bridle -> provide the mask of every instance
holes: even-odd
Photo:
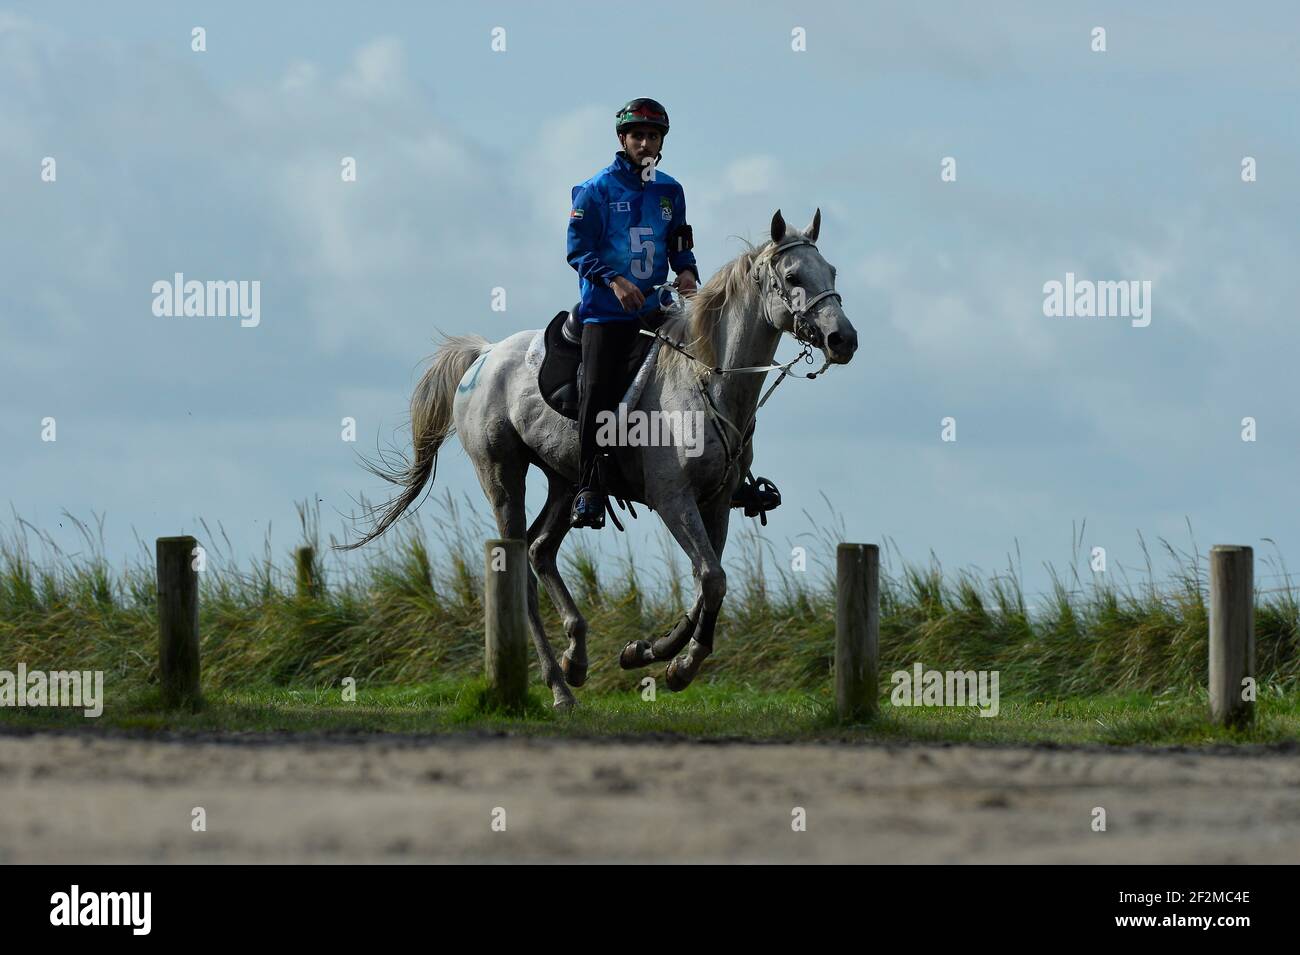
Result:
[[[786,376],[813,380],[826,371],[830,364],[829,358],[825,359],[821,368],[814,372],[804,375],[794,373],[790,369],[802,360],[812,365],[814,349],[823,348],[823,334],[807,317],[814,307],[823,300],[833,298],[842,305],[841,294],[832,287],[824,290],[805,300],[801,308],[796,306],[790,293],[776,278],[772,264],[779,255],[790,248],[806,245],[816,250],[816,244],[805,237],[799,236],[778,243],[768,255],[766,262],[751,269],[750,278],[761,292],[773,290],[793,317],[792,330],[782,329],[773,321],[764,297],[762,308],[763,318],[770,328],[783,334],[789,334],[803,346],[800,353],[787,363],[762,366],[731,367],[711,366],[686,350],[685,343],[673,341],[659,331],[642,328],[641,333],[655,338],[715,374],[782,372],[767,393],[768,396]],[[673,286],[660,286],[681,300],[680,294]],[[768,399],[765,395],[758,407]]]
[[[657,330],[640,329],[642,333],[653,337],[716,374],[781,372],[778,378],[761,398],[743,429],[727,418],[717,406],[702,376],[696,383],[721,440],[726,458],[726,467],[719,483],[709,495],[697,502],[702,505],[708,503],[726,485],[731,472],[742,452],[755,425],[757,413],[780,384],[787,376],[813,380],[827,370],[831,359],[826,358],[821,368],[808,374],[796,374],[789,369],[800,361],[813,362],[813,349],[823,347],[823,334],[806,316],[820,301],[833,298],[842,305],[842,297],[832,286],[805,300],[802,307],[796,307],[791,294],[776,277],[772,266],[778,256],[789,249],[806,245],[816,250],[816,244],[802,235],[778,243],[767,256],[764,263],[751,269],[750,276],[761,292],[773,290],[793,316],[792,330],[781,329],[772,319],[764,295],[762,308],[764,320],[772,329],[791,336],[803,346],[798,356],[784,364],[725,368],[716,366],[712,367],[687,351],[683,343],[675,342]],[[731,429],[738,439],[733,448],[722,425]]]
[[[817,250],[816,244],[802,235],[778,243],[768,256],[764,268],[757,267],[751,270],[751,280],[764,292],[773,291],[786,307],[794,319],[792,336],[804,346],[809,355],[812,348],[823,347],[823,337],[821,331],[807,317],[814,307],[823,300],[833,298],[842,305],[841,295],[832,286],[805,300],[801,308],[796,306],[790,293],[777,278],[773,266],[778,256],[789,249],[805,245]],[[771,327],[776,328],[764,301],[763,312],[764,318]],[[824,371],[829,364],[829,359],[816,374],[807,377],[812,378]]]

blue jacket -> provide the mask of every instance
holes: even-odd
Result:
[[[679,252],[669,251],[669,236],[686,222],[684,191],[678,181],[656,169],[653,181],[642,181],[641,171],[619,150],[613,163],[572,189],[572,209],[569,220],[567,261],[578,272],[581,298],[579,312],[583,322],[636,321],[636,314],[625,312],[607,281],[618,275],[626,277],[645,293],[666,281],[669,265],[677,275],[688,269],[700,278],[693,254],[688,248]]]

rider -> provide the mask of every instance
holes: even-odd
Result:
[[[621,147],[612,163],[573,189],[566,258],[580,277],[579,317],[583,323],[582,344],[583,383],[579,406],[580,461],[579,488],[571,515],[571,526],[603,527],[606,503],[598,466],[597,417],[601,411],[616,411],[628,355],[639,337],[639,314],[648,293],[666,281],[669,265],[677,275],[677,287],[684,296],[695,292],[699,281],[690,226],[686,224],[684,191],[678,182],[655,168],[670,124],[665,108],[654,99],[636,98],[617,111],[615,128]]]

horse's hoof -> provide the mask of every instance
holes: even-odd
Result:
[[[686,675],[683,667],[679,667],[679,658],[674,658],[668,665],[665,671],[665,685],[671,692],[678,692],[687,689],[693,677]]]
[[[566,696],[558,694],[556,694],[553,704],[553,708],[557,713],[570,712],[579,706],[579,701],[570,694]]]
[[[697,643],[692,639],[688,646],[687,652],[673,659],[668,665],[665,671],[665,683],[668,689],[673,692],[679,692],[687,688],[698,674],[704,660],[708,656],[710,651]]]
[[[568,685],[574,687],[581,687],[586,681],[587,677],[588,665],[586,661],[580,663],[574,660],[567,651],[562,656],[560,663],[561,669]]]
[[[627,670],[639,668],[647,665],[653,661],[653,652],[652,645],[647,640],[636,640],[625,645],[620,655],[619,664],[622,669]]]

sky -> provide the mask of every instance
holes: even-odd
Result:
[[[781,560],[820,523],[851,542],[889,542],[901,558],[995,574],[1013,561],[1031,595],[1049,587],[1048,563],[1061,570],[1105,547],[1108,574],[1146,575],[1143,539],[1162,578],[1159,539],[1204,556],[1212,543],[1254,545],[1258,557],[1300,564],[1300,515],[1292,505],[1300,452],[1296,391],[1300,145],[1300,9],[1290,3],[926,3],[659,3],[650,8],[581,3],[0,3],[0,480],[3,530],[25,520],[73,554],[82,547],[71,520],[102,518],[106,555],[115,562],[139,555],[139,540],[224,527],[236,563],[261,555],[269,526],[277,556],[297,543],[296,501],[316,501],[324,533],[340,534],[356,499],[386,492],[357,462],[380,447],[409,448],[408,396],[440,333],[478,333],[493,341],[538,325],[576,299],[576,277],[564,259],[570,188],[612,161],[614,109],[636,95],[663,101],[673,120],[661,167],[682,183],[705,277],[763,234],[776,208],[799,227],[822,209],[821,252],[838,268],[838,290],[861,343],[855,360],[814,382],[786,382],[759,416],[754,470],[780,485],[785,501],[764,532]],[[154,315],[152,284],[181,272],[188,278],[261,282],[260,321]],[[1151,282],[1151,322],[1044,315],[1044,283],[1077,279]],[[435,489],[487,510],[468,459],[453,440],[441,456]],[[659,540],[656,519],[642,517],[625,540],[613,530],[574,532],[612,555]],[[529,514],[544,501],[545,481],[533,474]],[[356,182],[341,181],[341,158],[356,158]],[[357,420],[357,441],[341,440],[343,417]],[[506,311],[492,310],[492,289],[506,289]],[[205,30],[206,50],[192,50],[193,28]]]

